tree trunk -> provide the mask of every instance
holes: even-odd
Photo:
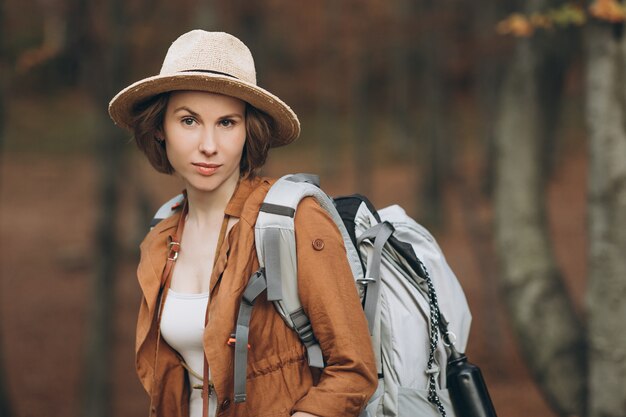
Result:
[[[481,150],[483,160],[479,184],[473,186],[469,177],[460,179],[464,220],[471,239],[471,250],[477,262],[481,265],[482,284],[478,306],[483,317],[490,317],[491,325],[483,326],[483,332],[478,336],[495,363],[501,363],[505,355],[503,349],[503,318],[498,314],[500,294],[498,286],[499,272],[496,264],[492,261],[494,248],[493,244],[494,240],[492,222],[486,219],[482,221],[479,212],[481,203],[492,201],[495,178],[495,163],[494,122],[498,105],[498,93],[504,71],[503,58],[491,52],[498,37],[493,28],[498,16],[502,16],[502,2],[495,0],[482,0],[479,6],[473,3],[463,3],[463,14],[470,16],[472,36],[479,47],[474,48],[475,58],[473,64],[473,92],[476,102],[478,121],[475,131],[470,133],[476,138],[476,144]],[[505,370],[498,366],[497,371],[504,375]]]
[[[626,198],[626,39],[622,34],[622,26],[591,22],[586,29],[586,63],[587,121],[589,138],[590,165],[588,186],[589,262],[589,277],[587,301],[588,311],[589,381],[589,417],[615,417],[624,415],[626,400],[626,390],[624,386],[626,379],[626,302]]]
[[[415,135],[411,125],[410,112],[411,108],[410,93],[410,59],[411,45],[408,41],[407,24],[412,15],[412,7],[407,0],[392,0],[389,4],[393,21],[393,25],[390,34],[389,50],[390,54],[389,76],[390,102],[391,137],[389,143],[394,156],[405,159],[407,155],[412,155]]]
[[[4,148],[6,111],[6,99],[8,87],[10,83],[9,79],[10,75],[9,70],[9,64],[6,51],[7,45],[6,46],[7,32],[5,23],[4,7],[0,6],[0,173]],[[7,388],[5,376],[5,360],[3,346],[3,338],[0,333],[0,416],[5,417],[10,417],[12,414],[9,397],[7,392]]]
[[[338,98],[336,92],[339,86],[335,83],[336,74],[339,69],[337,40],[340,35],[339,31],[341,20],[342,1],[336,0],[326,0],[325,12],[323,13],[324,39],[323,53],[320,54],[319,65],[319,78],[318,103],[316,112],[320,165],[322,178],[333,178],[340,173],[340,157],[339,153],[342,139],[338,133],[341,129],[337,115],[339,111],[337,103]]]
[[[6,384],[5,372],[4,363],[5,363],[4,358],[2,346],[2,339],[0,339],[0,403],[0,416],[5,417],[10,417],[13,415],[10,400],[8,394],[8,388]]]
[[[229,2],[236,12],[236,31],[237,35],[249,48],[254,57],[255,65],[257,72],[257,83],[260,85],[267,85],[264,77],[270,72],[266,70],[272,66],[267,63],[271,61],[271,51],[267,42],[265,22],[263,18],[266,9],[261,2],[256,2],[244,0],[237,0]]]
[[[477,101],[480,117],[476,134],[481,144],[485,160],[482,178],[481,190],[486,197],[491,198],[493,194],[495,182],[495,164],[494,121],[498,107],[498,92],[502,81],[504,70],[504,58],[490,51],[499,41],[493,27],[499,16],[505,15],[503,2],[496,0],[483,0],[480,7],[471,6],[471,11],[474,34],[477,44],[484,47],[477,50],[479,56],[474,61],[474,94]]]
[[[215,6],[213,2],[203,1],[199,1],[195,2],[193,14],[192,19],[192,27],[205,29],[208,30],[214,30],[213,28],[217,26],[218,18],[216,15]]]
[[[369,52],[368,47],[370,41],[366,30],[358,40],[358,50],[356,54],[356,71],[355,80],[352,92],[352,101],[354,130],[353,145],[355,160],[355,168],[356,188],[357,192],[366,195],[371,195],[372,173],[374,162],[371,155],[372,149],[372,131],[374,127],[374,121],[372,117],[370,102],[370,85],[371,69],[369,61],[372,57]]]
[[[87,417],[106,417],[111,415],[111,382],[110,378],[113,331],[115,274],[118,258],[118,240],[115,232],[118,213],[119,180],[121,172],[121,160],[124,143],[123,136],[108,118],[106,111],[108,102],[122,82],[126,51],[123,46],[127,42],[125,18],[122,0],[113,0],[99,7],[92,3],[83,3],[87,0],[80,0],[91,18],[103,12],[109,28],[102,39],[89,25],[85,30],[89,46],[84,73],[91,75],[85,79],[87,89],[96,107],[102,110],[95,125],[96,143],[95,148],[99,182],[98,189],[98,205],[99,209],[96,232],[96,271],[93,278],[88,334],[85,379],[85,393],[83,415]]]
[[[425,28],[421,32],[421,38],[418,42],[420,55],[422,56],[420,73],[421,79],[418,97],[420,114],[420,124],[418,142],[416,149],[416,167],[422,175],[421,186],[421,193],[416,193],[418,206],[423,214],[420,218],[429,228],[438,228],[443,221],[442,210],[443,191],[444,183],[452,166],[453,150],[448,145],[448,132],[454,131],[450,127],[454,117],[446,110],[448,92],[444,81],[442,53],[445,41],[443,29],[435,21],[434,11],[446,8],[449,4],[428,0],[417,7],[416,13],[420,14],[425,22]]]
[[[499,118],[495,129],[497,158],[496,163],[497,172],[495,193],[497,249],[500,261],[505,299],[527,364],[550,404],[560,415],[584,415],[586,400],[585,341],[582,327],[576,316],[556,266],[548,234],[541,164],[541,155],[544,124],[541,119],[539,79],[542,58],[535,40],[520,40],[505,78],[501,98]]]

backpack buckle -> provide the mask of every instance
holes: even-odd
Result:
[[[369,277],[363,277],[365,278],[360,278],[356,279],[356,282],[361,285],[367,286],[370,283],[375,283],[377,280],[375,278]]]
[[[167,259],[171,261],[176,261],[178,257],[178,255],[180,248],[180,243],[175,241],[171,240],[168,244],[169,253]]]

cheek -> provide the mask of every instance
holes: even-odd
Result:
[[[242,131],[239,131],[235,134],[229,138],[227,142],[228,144],[229,153],[233,155],[242,155],[245,144],[246,138],[245,130]]]
[[[164,135],[166,143],[168,149],[172,149],[178,152],[188,151],[197,147],[198,145],[198,133],[186,130],[182,128],[173,127],[164,131]]]
[[[175,148],[169,143],[166,146],[165,150],[165,154],[167,159],[169,163],[175,171],[178,171],[179,167],[178,160],[181,159],[177,156],[178,154]]]
[[[165,149],[167,158],[172,165],[176,168],[178,165],[189,157],[189,154],[193,152],[192,146],[190,141],[184,140],[185,139],[180,137],[174,136],[166,136],[166,144]]]
[[[165,117],[162,124],[161,131],[164,138],[166,138],[172,135],[172,132],[174,127],[169,118]]]

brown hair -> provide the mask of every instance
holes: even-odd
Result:
[[[146,156],[153,167],[159,172],[171,175],[174,171],[167,157],[163,135],[163,122],[169,99],[170,93],[166,92],[152,97],[140,103],[133,108],[132,117],[132,122],[134,138],[138,147]],[[254,177],[267,159],[274,126],[273,120],[269,115],[246,103],[245,116],[246,138],[240,164],[240,173],[242,177]]]

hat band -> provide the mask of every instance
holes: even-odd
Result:
[[[195,69],[191,69],[189,70],[183,70],[179,72],[198,72],[209,73],[218,75],[222,75],[237,79],[239,78],[227,73],[210,70]]]

